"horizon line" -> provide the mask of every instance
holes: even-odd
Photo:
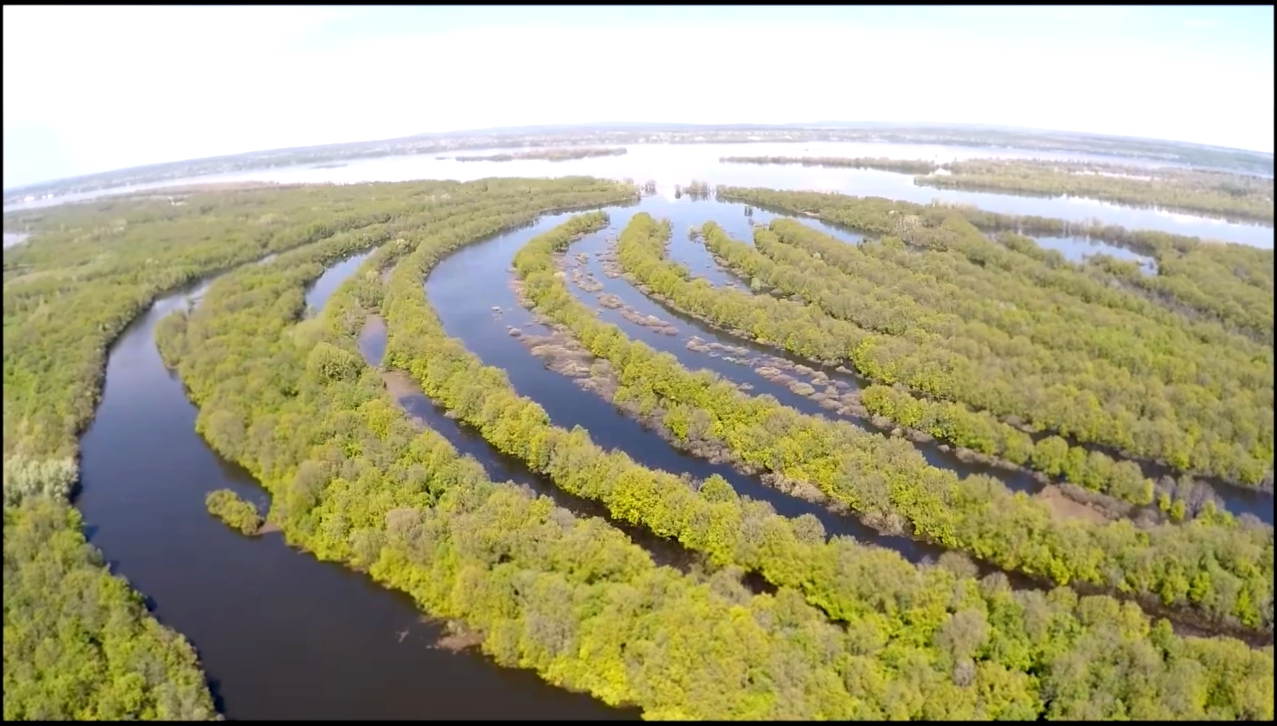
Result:
[[[359,144],[371,144],[419,139],[477,136],[510,136],[543,130],[554,134],[573,130],[636,131],[684,130],[692,128],[708,130],[821,130],[841,128],[851,130],[861,125],[867,130],[878,128],[885,130],[921,129],[1012,132],[1068,135],[1101,139],[1149,142],[1242,153],[1274,159],[1274,152],[1178,140],[982,123],[912,121],[908,122],[852,121],[827,120],[810,122],[770,123],[716,123],[612,121],[557,124],[532,124],[435,131],[399,136],[251,150],[200,157],[192,157],[111,169],[29,183],[2,189],[4,193],[129,171],[149,169],[185,163],[213,161],[258,154],[320,149]]]

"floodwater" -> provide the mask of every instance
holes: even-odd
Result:
[[[633,718],[636,714],[549,686],[532,672],[499,668],[475,652],[452,653],[431,647],[441,634],[407,596],[381,588],[366,577],[286,547],[278,533],[245,539],[204,512],[204,496],[224,486],[264,505],[264,491],[245,470],[216,456],[193,429],[196,413],[176,376],[163,367],[153,341],[154,326],[168,311],[199,301],[203,287],[167,296],[132,324],[111,349],[102,399],[95,420],[82,437],[82,489],[78,499],[93,541],[119,573],[147,596],[160,620],[187,636],[198,648],[223,712],[230,718],[580,719]],[[631,145],[629,155],[553,163],[538,161],[464,163],[421,156],[357,160],[340,167],[267,169],[152,185],[221,181],[342,182],[583,174],[658,182],[661,193],[636,207],[610,209],[610,230],[574,245],[573,252],[597,253],[637,210],[673,219],[672,256],[717,284],[734,283],[685,232],[713,219],[739,240],[752,239],[743,205],[673,198],[673,185],[701,179],[713,184],[826,189],[920,201],[936,198],[1006,212],[1163,230],[1272,248],[1273,229],[1092,202],[914,188],[909,176],[875,171],[719,164],[720,155],[891,156],[897,158],[1005,157],[1009,152],[870,144],[728,145]],[[558,215],[469,247],[443,261],[425,285],[446,329],[488,364],[502,367],[518,391],[541,403],[557,426],[583,425],[603,447],[623,449],[642,464],[700,478],[720,473],[742,494],[767,501],[788,517],[809,512],[820,518],[827,531],[894,548],[915,563],[940,551],[902,537],[883,537],[855,521],[762,485],[757,479],[683,453],[574,382],[547,369],[507,332],[508,325],[543,334],[504,283],[513,255],[531,236],[556,226],[569,215]],[[593,254],[585,266],[606,289],[642,312],[673,321],[680,335],[663,336],[607,313],[632,336],[677,356],[688,366],[711,368],[810,413],[815,405],[747,369],[685,348],[688,335],[735,345],[745,345],[665,310],[621,280],[606,278]],[[549,495],[546,483],[490,451],[472,431],[447,419],[419,393],[400,396],[403,405],[478,459],[494,477],[514,479]],[[366,258],[360,254],[338,263],[306,292],[308,309],[319,310],[335,288]],[[1079,240],[1042,240],[1071,259],[1099,250],[1129,258],[1127,251]],[[918,445],[927,460],[965,475],[980,470],[931,445]],[[805,222],[854,245],[860,237],[805,218]],[[1262,520],[1272,523],[1272,497],[1256,499]],[[991,472],[1015,489],[1031,485],[1005,472]],[[365,343],[370,359],[379,359],[385,338]],[[574,511],[589,512],[588,504],[555,497]],[[755,209],[752,220],[763,225],[776,215]],[[475,280],[486,282],[484,296],[474,296]],[[5,246],[21,241],[5,234]]]
[[[301,164],[287,167],[256,169],[41,199],[5,206],[4,212],[90,199],[100,196],[189,184],[257,181],[287,183],[349,183],[427,179],[470,180],[487,177],[547,177],[577,175],[656,181],[663,189],[701,179],[709,184],[831,191],[860,196],[875,196],[924,203],[937,199],[951,203],[970,204],[992,212],[1063,219],[1075,222],[1096,220],[1133,229],[1148,229],[1269,248],[1274,246],[1273,225],[1227,221],[1193,214],[1132,207],[1082,198],[1026,196],[929,188],[914,185],[913,175],[873,170],[839,169],[786,165],[721,164],[721,156],[808,156],[879,157],[944,161],[969,158],[1049,158],[1096,159],[1085,155],[909,144],[823,142],[817,143],[687,144],[630,144],[626,155],[562,161],[461,162],[432,155],[410,155],[351,160],[339,166]],[[1148,166],[1148,161],[1110,158],[1106,161]],[[468,155],[499,154],[499,150],[464,152]]]
[[[422,622],[422,613],[408,596],[382,588],[365,576],[288,548],[277,533],[246,539],[205,512],[204,497],[211,490],[228,487],[264,505],[265,492],[245,470],[216,456],[194,430],[196,412],[177,377],[163,367],[153,340],[154,325],[169,311],[198,300],[198,294],[182,292],[163,299],[131,325],[111,349],[102,401],[93,424],[82,437],[82,490],[78,500],[93,543],[101,549],[114,570],[145,594],[161,621],[184,634],[196,646],[225,716],[238,719],[608,719],[637,717],[635,711],[613,709],[585,695],[553,688],[531,671],[502,669],[476,652],[453,653],[432,647],[443,633],[438,625]],[[327,296],[307,296],[310,303],[320,308]]]
[[[778,511],[791,517],[809,511],[819,517],[829,533],[843,533],[897,550],[914,561],[936,552],[898,537],[884,537],[849,520],[761,485],[757,479],[679,452],[653,432],[646,431],[597,395],[578,388],[571,380],[542,366],[507,330],[510,325],[533,335],[546,333],[516,301],[508,285],[491,284],[485,297],[472,295],[474,280],[510,280],[508,269],[516,251],[535,235],[550,229],[572,215],[545,217],[530,229],[517,230],[461,250],[440,263],[428,280],[426,292],[448,331],[487,364],[504,369],[518,392],[541,403],[557,426],[583,425],[600,446],[623,449],[644,465],[677,473],[684,470],[698,477],[719,472],[741,493],[771,502]],[[844,420],[868,430],[882,431],[860,417],[839,415],[821,408],[818,402],[758,374],[757,370],[687,348],[689,337],[750,350],[750,356],[775,356],[797,364],[803,360],[718,331],[650,299],[624,280],[605,276],[598,257],[636,212],[672,220],[671,258],[688,266],[690,271],[720,285],[734,280],[715,264],[702,244],[690,242],[685,231],[713,220],[737,240],[753,239],[744,205],[705,200],[671,200],[654,195],[637,206],[608,208],[610,227],[573,244],[568,253],[589,255],[583,267],[602,288],[639,312],[673,323],[679,334],[671,336],[624,319],[618,310],[601,309],[601,318],[622,328],[628,336],[674,356],[687,368],[712,370],[728,380],[749,385],[753,395],[771,395],[783,404],[809,414]],[[977,474],[991,475],[1013,491],[1038,492],[1043,486],[1026,473],[963,459],[937,442],[911,443],[930,464],[966,476]],[[1270,525],[1274,522],[1272,495],[1218,482],[1212,487],[1224,507],[1235,514],[1248,513]],[[862,377],[807,363],[852,391],[868,384]],[[851,244],[860,236],[804,218],[800,220]],[[595,298],[572,286],[577,297],[592,308],[600,308]],[[754,209],[752,220],[761,225],[778,216]],[[1077,244],[1093,250],[1091,244],[1078,239]],[[494,315],[493,305],[503,309]]]

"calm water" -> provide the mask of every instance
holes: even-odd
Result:
[[[556,426],[568,428],[579,425],[587,429],[595,443],[607,449],[623,449],[639,464],[677,474],[686,472],[699,480],[718,473],[743,495],[770,502],[780,514],[793,517],[809,512],[821,520],[828,534],[842,534],[895,549],[916,563],[926,556],[936,557],[942,551],[902,537],[883,537],[853,519],[827,511],[822,506],[791,497],[762,484],[756,477],[741,474],[724,464],[714,464],[678,450],[603,399],[578,387],[572,380],[548,369],[506,330],[509,325],[528,333],[543,334],[549,332],[532,321],[530,313],[520,307],[508,285],[489,284],[483,297],[472,294],[476,280],[506,280],[513,254],[535,235],[553,228],[572,215],[557,215],[544,218],[530,228],[510,232],[485,243],[467,247],[445,259],[427,279],[426,290],[449,335],[458,339],[486,364],[504,369],[517,392],[540,403]],[[493,305],[503,308],[501,314],[493,314]]]
[[[422,614],[408,596],[381,588],[366,577],[285,547],[279,533],[246,539],[204,512],[205,493],[224,486],[265,505],[265,493],[248,473],[214,454],[193,429],[197,410],[189,403],[179,380],[164,369],[153,342],[154,324],[172,309],[189,303],[187,293],[165,298],[132,325],[110,351],[103,399],[94,422],[82,438],[82,491],[78,500],[93,540],[115,569],[150,599],[159,618],[195,643],[227,717],[242,719],[587,719],[635,717],[635,712],[614,710],[586,696],[551,687],[531,672],[498,668],[476,652],[452,653],[430,647],[442,633],[436,625],[421,623]],[[311,304],[321,307],[326,296],[309,295]]]
[[[406,596],[380,588],[365,577],[287,548],[278,534],[245,539],[206,514],[205,493],[225,486],[264,504],[266,494],[246,471],[217,457],[194,431],[195,412],[176,377],[164,369],[153,342],[153,326],[165,313],[199,300],[202,288],[168,296],[133,324],[111,349],[103,395],[95,421],[82,437],[82,490],[78,500],[94,542],[118,571],[150,598],[159,617],[195,643],[228,718],[586,719],[636,716],[548,685],[531,672],[501,669],[474,652],[455,654],[429,647],[441,634]],[[743,205],[673,199],[673,186],[698,179],[714,184],[824,190],[924,202],[937,199],[1000,212],[1116,224],[1273,248],[1273,228],[1071,198],[1053,199],[916,187],[908,175],[880,171],[721,164],[721,156],[883,156],[895,158],[1064,158],[1069,155],[895,144],[742,144],[734,145],[631,145],[626,156],[566,161],[462,162],[427,155],[356,160],[339,167],[296,166],[180,180],[8,206],[6,211],[193,182],[261,181],[347,183],[442,178],[587,175],[657,181],[661,192],[636,207],[611,209],[612,227],[574,246],[573,252],[599,252],[637,210],[673,220],[672,256],[715,284],[740,284],[714,264],[702,246],[687,241],[687,229],[713,219],[739,240],[753,239]],[[548,370],[505,330],[507,325],[542,334],[505,284],[486,284],[484,296],[474,295],[474,282],[506,281],[512,256],[531,236],[561,223],[565,214],[465,249],[445,260],[427,282],[427,290],[447,329],[486,363],[506,370],[517,391],[540,402],[557,426],[583,425],[604,448],[622,448],[643,465],[701,478],[720,473],[742,494],[770,502],[782,515],[815,514],[828,531],[891,547],[915,562],[940,551],[901,537],[882,537],[853,520],[763,486],[757,479],[683,453],[567,378]],[[677,356],[687,366],[711,369],[808,413],[832,414],[753,371],[685,348],[687,336],[764,351],[665,310],[623,281],[606,278],[593,254],[585,266],[605,289],[639,311],[676,323],[680,335],[669,337],[625,321],[614,310],[603,313],[631,336]],[[524,483],[582,514],[599,513],[598,506],[563,495],[512,460],[495,455],[473,431],[450,420],[419,393],[402,396],[402,404],[481,462],[493,477]],[[981,470],[1022,491],[1037,489],[1028,477],[961,462],[932,443],[917,446],[930,463],[967,475]],[[307,307],[316,311],[367,256],[359,255],[335,264],[306,293]],[[1043,238],[1039,243],[1077,261],[1097,251],[1136,260],[1130,251],[1073,238]],[[1217,487],[1230,511],[1249,511],[1272,523],[1272,497]],[[678,552],[633,530],[632,535],[662,562],[677,559]],[[854,244],[859,236],[804,218],[804,222]],[[776,215],[755,209],[754,222],[765,224]],[[6,232],[5,248],[24,239]],[[861,381],[826,370],[854,387]]]
[[[355,273],[367,258],[372,254],[373,250],[368,251],[346,258],[329,267],[306,291],[305,300],[307,315],[312,316],[318,313],[324,306],[327,300],[348,277]]]
[[[274,181],[279,183],[398,181],[421,179],[469,180],[497,176],[543,177],[576,175],[653,180],[668,188],[697,179],[716,184],[833,191],[862,196],[876,196],[925,203],[934,199],[973,205],[994,212],[1035,215],[1081,222],[1095,219],[1129,228],[1157,230],[1270,248],[1275,245],[1272,225],[1227,222],[1191,214],[1128,207],[1081,198],[1048,198],[916,187],[911,175],[871,170],[831,169],[796,166],[763,166],[720,163],[720,156],[860,156],[947,161],[963,158],[1087,158],[1083,155],[926,145],[822,142],[818,143],[696,144],[629,144],[627,155],[563,161],[525,160],[505,162],[461,162],[432,155],[412,155],[353,160],[340,167],[297,166],[251,170],[107,190],[6,206],[5,211],[89,199],[106,194],[145,190],[198,182]],[[1122,163],[1148,165],[1146,160],[1118,160]],[[495,151],[465,151],[468,156],[499,152]]]
[[[844,533],[896,549],[914,561],[932,553],[900,538],[885,538],[839,516],[761,485],[756,479],[679,452],[592,393],[581,390],[569,379],[547,369],[505,330],[512,325],[526,332],[545,333],[517,303],[508,286],[490,285],[488,294],[480,298],[471,294],[475,280],[509,280],[508,269],[516,251],[532,237],[557,225],[570,214],[542,219],[534,228],[515,231],[467,248],[444,260],[428,279],[427,292],[450,335],[458,338],[487,364],[505,369],[518,392],[539,402],[558,426],[583,425],[603,447],[624,449],[641,464],[674,472],[687,471],[698,477],[719,472],[741,493],[771,502],[778,511],[791,517],[809,511],[820,517],[829,533]],[[754,395],[771,394],[781,403],[807,413],[845,420],[861,427],[876,430],[867,420],[826,411],[815,402],[761,376],[753,369],[686,348],[690,335],[721,344],[748,348],[754,355],[774,355],[799,364],[802,360],[718,331],[649,299],[623,279],[606,277],[595,253],[602,252],[636,212],[672,220],[671,257],[689,266],[693,273],[714,281],[731,281],[731,277],[718,268],[702,245],[688,241],[686,229],[713,220],[738,240],[753,239],[743,204],[647,197],[640,206],[608,208],[611,224],[606,230],[575,243],[569,252],[590,255],[583,267],[609,292],[640,312],[674,323],[680,333],[672,337],[624,319],[618,310],[601,309],[602,318],[623,328],[628,336],[675,356],[687,368],[707,368],[730,380],[752,386]],[[967,476],[978,473],[995,477],[1012,490],[1033,493],[1042,488],[1030,475],[976,462],[964,462],[953,452],[940,449],[940,442],[911,443],[931,465]],[[1218,483],[1213,487],[1225,507],[1234,514],[1250,513],[1266,523],[1273,524],[1273,496],[1248,489]],[[868,384],[861,377],[812,365],[854,389]],[[852,244],[859,236],[815,222],[814,226]],[[753,221],[764,224],[777,216],[754,210]],[[596,300],[574,288],[576,295],[592,308],[598,308]],[[492,305],[501,306],[502,312],[494,315]]]

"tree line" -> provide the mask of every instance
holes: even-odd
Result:
[[[1002,340],[1029,352],[1049,344],[1027,347],[1024,343],[1057,335],[1070,344],[1039,355],[1049,367],[1071,363],[1080,373],[1063,386],[1033,385],[1033,378],[1014,383],[997,368],[978,367],[940,349],[921,351],[905,337],[874,334],[853,323],[837,320],[810,306],[805,306],[833,335],[805,334],[787,345],[796,353],[823,359],[850,358],[866,376],[884,383],[903,382],[917,394],[959,402],[1066,434],[1081,441],[1107,445],[1140,458],[1161,460],[1182,471],[1215,475],[1254,486],[1271,478],[1273,433],[1271,410],[1272,350],[1205,321],[1190,320],[1095,279],[1088,269],[1037,259],[986,239],[961,215],[948,208],[909,221],[883,200],[827,197],[839,208],[838,218],[880,231],[882,241],[855,249],[825,240],[818,248],[831,259],[815,262],[828,270],[864,272],[888,287],[876,293],[889,296],[897,281],[938,279],[953,284],[945,289],[960,298],[963,287],[980,285],[996,302],[966,303],[963,312],[979,312],[979,322],[965,327],[979,337],[972,341],[957,337],[950,344],[960,350],[982,340]],[[788,198],[803,211],[814,215],[810,199]],[[1119,365],[1101,382],[1094,366]],[[761,260],[762,256],[738,242],[734,248]],[[724,292],[740,304],[766,305]],[[785,340],[786,331],[772,330],[770,340]],[[892,315],[890,305],[866,314]],[[795,327],[793,322],[772,321],[767,325]],[[934,304],[952,305],[947,297]]]
[[[809,515],[790,520],[776,515],[767,504],[738,496],[724,480],[714,476],[693,490],[675,476],[640,468],[621,452],[604,452],[590,442],[587,431],[553,428],[541,406],[516,394],[501,370],[485,366],[458,341],[448,337],[425,297],[421,280],[448,249],[420,250],[392,273],[385,303],[391,338],[389,364],[410,370],[428,395],[455,416],[475,426],[494,447],[523,459],[566,491],[603,501],[614,516],[643,525],[696,551],[705,552],[713,561],[758,571],[782,588],[799,588],[812,603],[856,630],[866,622],[891,622],[890,631],[905,637],[925,620],[908,612],[923,594],[909,586],[913,594],[904,597],[900,583],[935,577],[935,567],[915,568],[894,552],[837,537],[825,543],[820,523]],[[552,258],[582,234],[607,224],[601,214],[576,218],[532,240],[516,256],[515,265],[539,311],[589,337],[591,328],[605,341],[597,346],[637,360],[622,371],[622,380],[639,379],[644,362],[661,356],[642,344],[627,341],[617,327],[599,322],[588,309],[576,302],[556,272]],[[961,580],[975,583],[973,567],[962,556],[945,555],[941,568],[958,573]],[[1012,592],[1001,574],[980,580],[982,589],[996,582],[997,592],[1035,601],[1044,595],[1037,591]],[[1087,703],[1114,703],[1112,695],[1089,691],[1093,685],[1085,686]],[[979,619],[969,614],[950,611],[947,628]],[[976,659],[955,666],[954,679],[965,683]],[[1056,590],[1045,598],[1079,602],[1074,594]],[[1043,705],[1041,713],[1053,717],[1061,713]],[[1142,618],[1129,604],[1123,612]],[[1116,601],[1094,598],[1114,608]],[[1055,673],[1044,680],[1058,683]],[[1038,661],[1049,671],[1054,665]]]
[[[5,719],[197,719],[217,716],[195,649],[179,635],[158,623],[125,581],[110,574],[100,553],[84,539],[81,517],[67,499],[78,480],[78,435],[94,414],[110,343],[162,293],[189,285],[204,276],[349,231],[413,214],[450,196],[457,182],[223,190],[190,194],[182,206],[144,195],[7,215],[36,231],[29,243],[5,251],[4,442],[5,637],[4,682]]]
[[[726,445],[740,460],[795,481],[807,482],[853,510],[880,520],[892,514],[914,531],[947,547],[967,551],[1002,568],[1051,579],[1060,584],[1078,581],[1160,599],[1167,604],[1190,606],[1214,618],[1235,618],[1250,626],[1271,629],[1273,610],[1271,572],[1273,529],[1243,525],[1219,512],[1183,526],[1159,525],[1140,529],[1127,520],[1102,524],[1054,519],[1043,503],[1012,492],[995,479],[981,475],[963,478],[931,466],[907,443],[865,431],[845,422],[801,414],[766,396],[748,396],[717,377],[683,370],[672,356],[655,356],[647,363],[660,369],[633,375],[621,370],[621,381],[642,381],[666,410],[702,409],[709,421],[697,434]],[[804,305],[710,286],[664,256],[669,227],[639,213],[618,240],[617,253],[623,269],[684,312],[727,328],[758,332],[778,324],[791,326],[788,336],[820,342],[831,325]],[[582,341],[597,355],[608,356],[608,349],[582,336]],[[705,226],[706,237],[722,233],[711,223]]]
[[[554,162],[588,158],[625,155],[627,151],[626,147],[603,148],[587,148],[565,147],[487,155],[461,155],[454,157],[457,162],[474,162],[478,161],[501,162],[520,160],[542,160]]]
[[[724,163],[767,165],[786,165],[795,164],[812,167],[866,169],[915,174],[931,174],[941,165],[924,160],[906,160],[881,157],[800,157],[778,156],[733,156],[720,158],[719,162]]]
[[[1243,336],[1258,342],[1257,353],[1271,357],[1273,338],[1273,249],[1210,241],[1158,231],[1131,230],[1098,222],[1080,223],[1028,215],[999,214],[964,205],[935,202],[925,205],[875,198],[860,198],[840,194],[721,186],[716,189],[719,198],[789,213],[812,216],[874,236],[902,236],[902,222],[909,221],[913,230],[936,228],[955,212],[982,231],[1014,233],[1012,253],[995,247],[965,244],[966,238],[942,240],[930,236],[919,239],[939,246],[946,242],[977,265],[993,265],[1030,279],[1044,288],[1060,290],[1097,304],[1180,325],[1207,342],[1217,342],[1230,348],[1247,346]],[[1155,258],[1159,274],[1146,276],[1135,264],[1096,254],[1080,265],[1068,263],[1057,251],[1040,249],[1022,234],[1084,237],[1106,242]]]
[[[1165,327],[1147,325],[1143,341],[1117,326],[1107,326],[1074,298],[1046,305],[1040,292],[1009,275],[962,269],[966,260],[941,253],[910,253],[894,238],[851,246],[791,220],[776,220],[770,228],[756,227],[752,246],[717,232],[704,234],[706,246],[738,274],[805,301],[815,315],[832,317],[829,345],[850,351],[847,359],[869,380],[910,389],[921,398],[953,403],[949,420],[966,424],[959,433],[984,453],[1005,455],[1017,464],[1031,460],[1029,435],[1000,421],[1009,417],[1083,442],[1104,444],[1142,458],[1171,460],[1181,471],[1195,468],[1256,486],[1270,468],[1272,428],[1263,419],[1272,371],[1243,356],[1228,356],[1181,335],[1169,346]],[[1107,456],[1085,465],[1086,450],[1080,450],[1070,468],[1081,477],[1074,482],[1100,484],[1099,472],[1117,474],[1116,494],[1140,504],[1151,502],[1152,489],[1114,469]],[[971,227],[951,218],[940,230],[972,233]],[[1039,450],[1047,469],[1063,469],[1064,461]],[[781,340],[785,334],[779,327],[767,337]],[[987,412],[981,425],[972,411]]]
[[[1013,159],[975,159],[948,163],[941,166],[945,174],[927,173],[914,179],[918,185],[965,190],[1030,193],[1054,196],[1078,196],[1126,204],[1157,207],[1223,217],[1272,223],[1274,218],[1273,179],[1244,174],[1200,169],[1165,167],[1152,168],[1103,163]]]

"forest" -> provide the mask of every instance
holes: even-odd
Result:
[[[634,387],[648,409],[660,405],[668,417],[698,415],[700,425],[674,424],[670,428],[725,445],[739,460],[793,481],[806,482],[880,526],[895,530],[907,523],[911,532],[1006,568],[1068,584],[1075,580],[1197,608],[1210,617],[1239,620],[1249,626],[1272,630],[1271,528],[1241,525],[1219,512],[1200,517],[1187,526],[1163,525],[1139,529],[1127,520],[1101,525],[1052,519],[1045,504],[1011,492],[988,476],[955,477],[954,473],[930,467],[915,449],[843,422],[801,414],[766,396],[752,397],[710,374],[685,370],[672,357],[646,349],[642,368],[615,348],[616,332],[603,327],[595,331],[574,331],[592,352],[617,366],[623,384]],[[638,280],[690,313],[704,315],[716,323],[736,308],[710,301],[711,296],[731,294],[766,306],[751,316],[754,329],[790,321],[807,322],[802,315],[767,309],[778,300],[710,287],[663,258],[669,227],[638,213],[617,243],[620,262]]]
[[[1127,604],[1060,591],[1014,592],[997,576],[979,582],[960,558],[918,571],[892,553],[841,540],[828,543],[810,519],[791,523],[736,495],[719,479],[691,489],[678,477],[635,467],[619,452],[600,452],[583,430],[554,430],[534,403],[513,394],[499,370],[484,367],[442,333],[422,290],[421,275],[449,252],[516,218],[499,215],[437,226],[367,263],[313,322],[292,325],[307,272],[300,255],[213,287],[201,308],[168,334],[182,339],[179,369],[201,405],[200,430],[216,449],[253,469],[273,495],[272,514],[291,539],[322,557],[347,561],[483,633],[483,648],[501,663],[534,669],[558,683],[587,690],[609,703],[637,703],[648,718],[857,718],[1053,717],[1210,712],[1173,699],[1170,679],[1138,695],[1085,675],[1078,681],[1069,663],[1093,663],[1112,650],[1113,638],[1130,648],[1111,667],[1140,652],[1173,670],[1225,647],[1262,694],[1271,655],[1229,639],[1181,638]],[[584,521],[506,485],[493,484],[430,431],[410,428],[357,352],[357,336],[370,313],[383,314],[391,332],[390,365],[409,365],[427,393],[476,426],[497,448],[518,453],[562,486],[605,501],[613,514],[710,553],[722,567],[704,581],[661,567],[599,520]],[[741,562],[774,562],[775,577],[801,584],[805,568],[835,577],[802,593],[783,584],[774,594],[751,594],[740,582]],[[571,220],[538,241],[548,251],[607,220],[595,213]],[[998,623],[1018,622],[1026,607],[1077,625],[1029,634],[1016,625],[1003,634]],[[1238,698],[1212,675],[1192,686],[1208,704]],[[1218,714],[1263,716],[1268,706],[1230,705]],[[1043,691],[1076,693],[1070,699],[1045,699]],[[379,271],[398,260],[384,289]],[[266,369],[277,372],[276,382],[262,383]],[[339,253],[316,249],[312,260]],[[712,668],[696,655],[713,652]],[[1051,673],[1038,678],[1034,661]],[[662,644],[685,643],[676,653]],[[534,264],[522,253],[517,266]]]
[[[216,453],[248,470],[271,498],[267,513],[227,489],[207,493],[206,509],[243,535],[278,526],[289,545],[364,573],[472,636],[498,665],[535,671],[546,682],[660,719],[1273,719],[1273,651],[1231,637],[1186,635],[1140,606],[1152,602],[1220,625],[1272,633],[1273,530],[1211,509],[1158,523],[1058,521],[1044,505],[983,476],[960,477],[929,465],[905,442],[790,409],[634,341],[574,298],[556,264],[574,241],[609,224],[602,210],[636,202],[642,190],[629,183],[567,177],[193,192],[182,201],[126,199],[30,214],[37,241],[5,253],[5,718],[216,718],[194,648],[156,620],[86,541],[74,506],[77,436],[94,414],[108,345],[160,294],[221,272],[198,305],[176,310],[156,327],[156,347],[199,409],[196,430]],[[719,188],[753,205],[816,214],[881,236],[840,256],[826,236],[794,220],[777,220],[743,244],[707,223],[698,237],[728,266],[787,299],[713,289],[667,258],[670,224],[636,213],[615,244],[622,267],[649,292],[697,317],[814,359],[846,362],[869,381],[864,404],[889,419],[1132,502],[1151,503],[1153,486],[1127,457],[1162,459],[1186,473],[1209,473],[1256,487],[1272,482],[1271,351],[1239,322],[1259,318],[1251,293],[1231,293],[1227,316],[1190,303],[1236,259],[1174,240],[1145,240],[1167,258],[1200,254],[1215,267],[1186,264],[1175,294],[1108,283],[1120,273],[1034,254],[1024,220],[966,217],[960,210],[889,208],[890,202]],[[568,331],[618,377],[615,403],[657,416],[681,441],[714,441],[754,468],[815,487],[867,522],[945,545],[940,561],[913,564],[894,551],[827,534],[814,516],[786,517],[714,476],[702,481],[650,468],[594,443],[587,429],[554,427],[544,409],[445,332],[422,282],[447,255],[553,212],[584,212],[525,243],[511,269],[536,314]],[[488,473],[421,420],[407,415],[359,350],[360,335],[374,315],[388,327],[386,367],[406,372],[436,404],[554,488],[604,506],[608,518],[588,517]],[[306,317],[305,290],[332,264],[369,249],[374,252],[313,317]],[[664,566],[618,526],[633,525],[696,555],[696,568]],[[1236,286],[1272,284],[1258,273],[1234,276]],[[1244,412],[1225,427],[1221,408]]]
[[[1068,341],[1086,337],[1081,346],[1061,345],[1041,373],[1012,360],[1040,348],[1008,336],[1017,329],[1011,313],[982,312],[973,340],[934,338],[942,347],[924,349],[907,334],[874,331],[876,322],[848,308],[842,315],[860,315],[864,325],[830,315],[815,301],[801,303],[716,291],[698,292],[707,298],[734,300],[742,309],[720,311],[723,323],[744,322],[744,306],[778,306],[802,314],[809,322],[768,317],[750,337],[798,334],[784,344],[795,353],[822,360],[849,359],[868,378],[887,384],[901,383],[920,396],[958,402],[1087,443],[1104,445],[1140,459],[1160,460],[1181,471],[1201,473],[1270,488],[1272,464],[1272,344],[1251,340],[1228,321],[1202,314],[1186,314],[1181,299],[1145,295],[1146,288],[1130,288],[1102,262],[1069,263],[1018,235],[1004,233],[991,240],[958,210],[841,196],[720,188],[720,196],[822,218],[882,238],[878,243],[845,249],[848,259],[816,260],[817,273],[871,275],[875,258],[898,258],[897,271],[931,263],[923,277],[974,287],[982,279],[999,287],[994,298],[1037,314],[1045,294],[1052,312],[1073,313],[1072,328],[1057,323],[1037,338]],[[1159,248],[1159,262],[1196,256],[1208,264],[1159,267],[1157,278],[1173,280],[1165,286],[1247,301],[1253,313],[1234,305],[1234,318],[1272,316],[1272,298],[1255,295],[1271,283],[1271,250],[1238,250],[1239,245],[1195,244],[1182,253],[1169,245]],[[1069,373],[1069,350],[1091,371],[1111,363],[1110,377],[1102,381],[1087,372]],[[775,262],[751,248],[715,237],[716,244],[777,268]],[[1014,365],[1030,377],[1009,385],[1001,376],[1004,365]],[[1253,265],[1224,270],[1249,256]],[[1004,223],[1019,221],[993,218],[981,222]],[[1034,319],[1021,317],[1018,332]],[[1259,277],[1266,261],[1269,277]],[[1042,375],[1040,387],[1029,382]]]

